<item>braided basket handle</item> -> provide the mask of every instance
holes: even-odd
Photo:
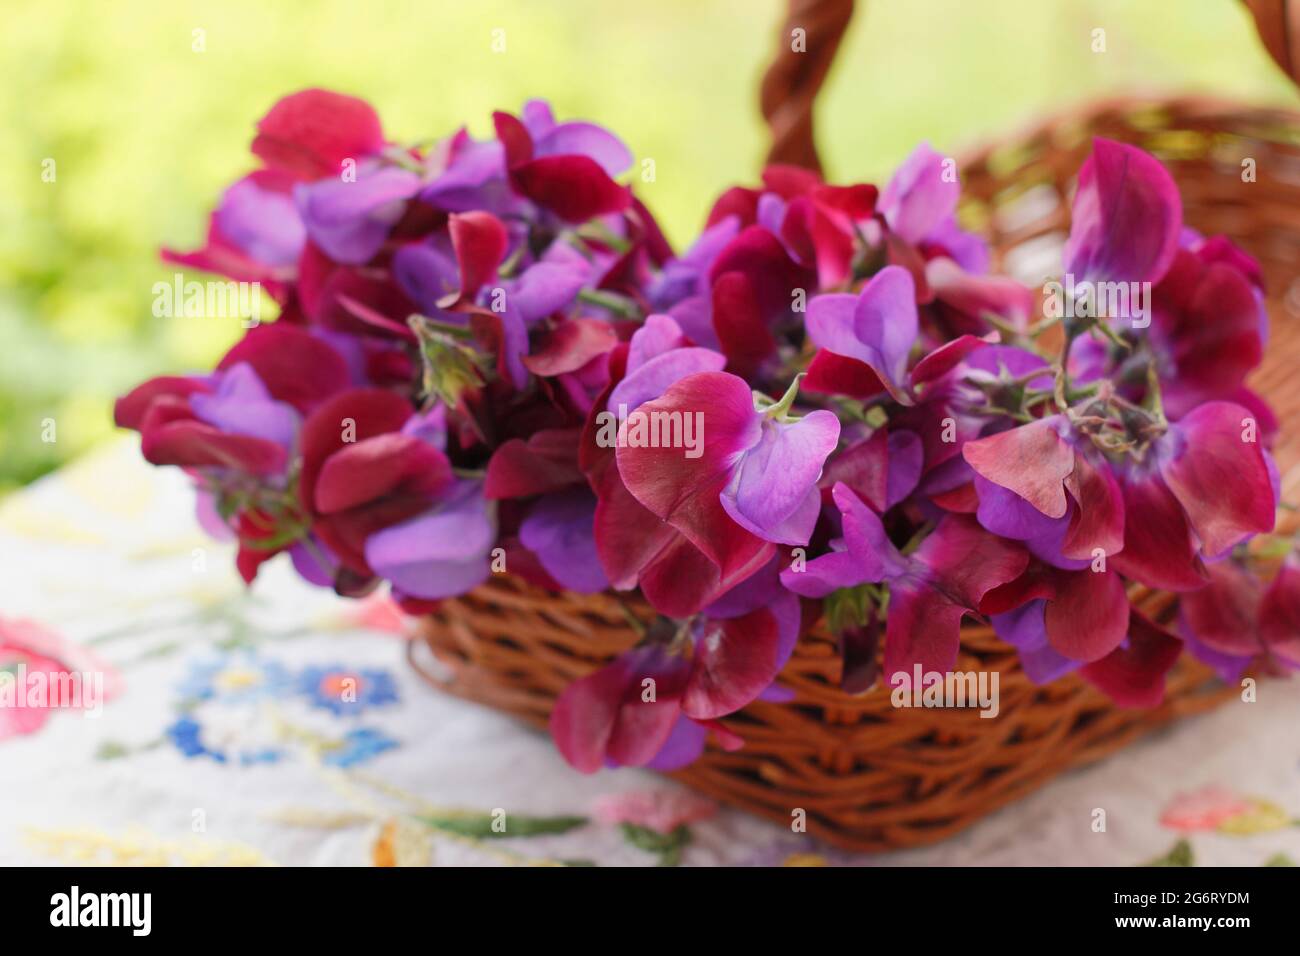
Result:
[[[787,13],[775,56],[762,80],[759,105],[768,125],[772,142],[766,161],[791,164],[822,172],[814,137],[814,105],[853,13],[855,0],[788,0]],[[1293,81],[1300,83],[1300,0],[1244,0],[1256,23],[1261,38],[1270,55]]]
[[[1295,0],[1243,0],[1254,18],[1260,36],[1267,51],[1293,82],[1300,83],[1300,3]]]

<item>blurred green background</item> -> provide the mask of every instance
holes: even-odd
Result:
[[[756,104],[757,81],[777,41],[784,0],[501,0],[394,2],[229,0],[162,4],[148,0],[2,2],[0,109],[4,141],[0,155],[0,495],[32,480],[111,434],[111,398],[148,374],[204,368],[240,333],[238,320],[153,318],[151,285],[174,274],[156,258],[158,245],[194,248],[202,242],[209,210],[223,186],[249,168],[252,125],[282,93],[317,84],[366,97],[378,108],[390,138],[412,140],[444,135],[461,123],[486,136],[493,108],[516,109],[526,97],[547,97],[561,117],[585,117],[613,127],[639,156],[656,160],[657,182],[637,186],[679,248],[690,240],[717,191],[757,174],[766,143]],[[1297,95],[1263,52],[1245,8],[1234,0],[862,0],[821,102],[818,134],[829,173],[838,180],[882,179],[921,138],[948,150],[1008,131],[1031,118],[1107,92],[1195,91],[1292,104]],[[1092,30],[1106,30],[1106,53],[1092,52]],[[42,421],[57,422],[57,442],[42,441]],[[505,52],[492,52],[493,30],[504,30]],[[53,183],[40,175],[48,158],[56,161]]]

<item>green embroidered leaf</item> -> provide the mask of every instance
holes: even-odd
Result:
[[[421,816],[416,818],[431,828],[479,839],[491,839],[561,834],[588,824],[588,818],[579,816],[538,817],[510,814],[499,817],[493,814],[466,813],[435,816]]]
[[[669,833],[665,834],[641,825],[624,822],[619,826],[624,838],[632,846],[659,856],[658,866],[676,866],[680,864],[682,851],[692,841],[692,835],[686,824],[681,824]]]
[[[100,745],[95,755],[97,760],[109,760],[118,759],[127,756],[130,752],[127,746],[119,742],[110,740],[105,740]]]
[[[1179,839],[1167,854],[1147,862],[1142,866],[1153,867],[1167,866],[1172,867],[1190,867],[1195,865],[1193,852],[1190,843],[1185,839]]]

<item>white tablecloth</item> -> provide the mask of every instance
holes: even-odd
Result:
[[[485,709],[434,692],[406,667],[400,622],[383,602],[349,603],[302,584],[277,559],[247,592],[233,571],[230,547],[205,539],[193,517],[192,496],[181,473],[143,464],[133,440],[118,442],[0,503],[0,618],[35,620],[63,643],[69,660],[93,652],[112,694],[99,716],[60,710],[19,734],[0,717],[0,863],[482,864],[584,860],[601,864],[1030,864],[1137,864],[1169,855],[1198,864],[1260,865],[1300,859],[1300,685],[1293,682],[1262,683],[1257,703],[1230,704],[1211,715],[1190,719],[1087,770],[1071,773],[947,842],[927,849],[854,857],[735,810],[714,807],[653,774],[624,769],[585,777],[567,768],[548,738]],[[0,625],[0,668],[22,643],[30,626]],[[557,816],[546,835],[512,836]],[[339,683],[350,679],[357,699],[340,705]],[[1106,832],[1094,831],[1095,809],[1106,810]],[[492,836],[492,821],[505,826],[505,836]]]

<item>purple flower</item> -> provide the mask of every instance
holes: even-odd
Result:
[[[881,193],[878,208],[893,233],[914,246],[938,246],[967,272],[983,273],[988,267],[988,250],[982,239],[960,229],[956,224],[955,213],[961,190],[952,162],[923,142],[909,156],[899,168]]]
[[[575,488],[542,496],[534,505],[520,526],[519,537],[522,544],[536,555],[544,570],[563,588],[579,593],[599,593],[610,586],[598,560],[593,529],[596,499],[588,488]]]
[[[732,547],[743,545],[735,531],[742,529],[773,543],[807,544],[820,509],[820,495],[816,486],[824,461],[838,443],[840,424],[834,413],[820,409],[798,419],[785,418],[788,400],[762,412],[755,408],[753,393],[742,378],[722,372],[702,372],[687,376],[668,389],[661,398],[646,403],[619,429],[618,470],[629,492],[646,508],[682,532],[721,567],[728,565]],[[656,447],[638,440],[637,426],[653,427],[656,421],[678,421],[696,426],[699,448]]]
[[[390,581],[401,594],[429,600],[450,597],[465,593],[483,582],[489,574],[489,557],[495,541],[495,522],[482,493],[482,481],[461,480],[452,484],[437,503],[417,516],[372,534],[365,542],[365,558],[378,575]]]
[[[885,674],[910,673],[913,664],[920,664],[925,671],[947,672],[957,659],[961,618],[978,610],[982,597],[989,591],[1018,577],[1026,566],[1027,556],[1018,546],[985,531],[966,515],[947,515],[914,553],[904,556],[889,539],[879,517],[848,486],[838,482],[831,492],[842,517],[843,537],[831,543],[834,550],[807,563],[802,570],[793,565],[780,573],[783,586],[805,597],[822,598],[836,590],[866,583],[889,583],[889,600],[885,639]]]
[[[907,392],[907,366],[910,353],[918,335],[918,316],[915,299],[915,285],[910,272],[898,266],[887,266],[866,283],[859,294],[836,293],[818,296],[809,302],[807,318],[808,337],[819,347],[835,355],[861,363],[865,390],[870,391],[872,376],[895,398],[905,404],[912,404]]]
[[[660,397],[668,387],[690,374],[707,371],[720,372],[726,364],[725,356],[711,349],[685,346],[686,338],[677,322],[666,315],[650,315],[631,338],[624,377],[611,392],[606,407],[609,412],[617,414],[621,408],[633,412],[645,402]]]
[[[239,180],[226,190],[214,215],[214,225],[225,238],[252,259],[271,267],[296,267],[306,236],[306,230],[287,185],[277,181],[267,173],[254,173]]]
[[[328,179],[295,187],[294,194],[308,235],[314,243],[336,262],[348,264],[363,264],[373,258],[387,238],[392,227],[405,213],[407,202],[419,190],[420,178],[417,174],[396,166],[367,163],[358,167],[356,180]]]
[[[645,766],[661,770],[676,769],[698,759],[710,731],[729,749],[735,749],[741,741],[715,721],[720,717],[735,712],[766,692],[790,656],[799,633],[800,613],[797,599],[776,587],[776,560],[756,575],[754,585],[743,584],[676,634],[670,629],[652,632],[645,643],[619,656],[611,664],[569,685],[558,700],[551,719],[551,733],[564,757],[577,769],[589,773],[608,765]]]

